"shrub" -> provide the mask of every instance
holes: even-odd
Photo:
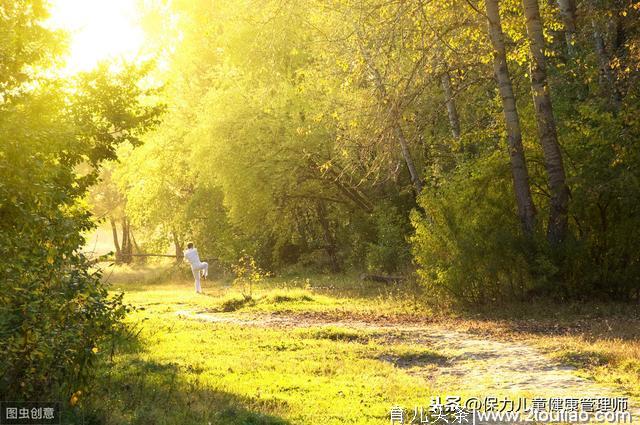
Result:
[[[423,284],[430,289],[433,297],[447,297],[470,303],[480,303],[504,297],[523,297],[533,286],[532,261],[530,247],[520,233],[515,207],[504,207],[512,204],[508,169],[502,166],[498,157],[490,157],[469,176],[466,170],[462,170],[439,189],[426,190],[418,200],[425,213],[414,211],[410,217],[416,232],[411,240],[414,257],[419,267],[418,273]]]
[[[368,270],[373,271],[379,271],[389,273],[395,272],[409,264],[411,258],[409,244],[405,236],[410,233],[411,227],[408,219],[396,206],[386,203],[376,208],[372,217],[375,224],[375,231],[376,235],[375,242],[371,242],[367,243],[366,256],[366,265]]]
[[[244,254],[233,267],[233,270],[236,276],[233,283],[235,285],[240,286],[244,299],[251,299],[253,295],[253,289],[254,285],[261,283],[265,277],[269,276],[269,273],[261,269],[256,263],[255,259],[248,255]]]
[[[100,273],[90,271],[90,263],[76,250],[82,241],[78,230],[90,228],[89,216],[81,210],[64,210],[54,203],[45,205],[45,198],[39,198],[35,192],[23,196],[11,207],[5,205],[0,223],[0,350],[0,400],[44,400],[60,397],[65,399],[79,390],[85,393],[94,364],[122,327],[120,321],[128,309],[123,305],[121,296],[109,297],[105,286],[100,279]],[[37,208],[29,202],[39,202]]]

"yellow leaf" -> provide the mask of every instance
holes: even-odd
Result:
[[[78,403],[79,399],[79,398],[82,393],[80,390],[78,390],[71,396],[70,401],[69,400],[71,406],[75,406]]]

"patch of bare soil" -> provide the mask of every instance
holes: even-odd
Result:
[[[413,322],[404,324],[399,321],[387,322],[383,319],[364,321],[357,318],[320,313],[251,315],[201,312],[180,311],[176,313],[186,319],[205,321],[211,323],[280,328],[301,328],[321,326],[330,326],[358,330],[374,331],[380,337],[383,344],[391,345],[403,343],[423,345],[437,353],[446,353],[446,357],[432,358],[428,356],[396,357],[389,355],[381,356],[380,360],[390,362],[414,375],[420,375],[428,379],[444,379],[455,383],[458,389],[481,396],[513,393],[530,397],[611,397],[622,396],[620,390],[602,386],[592,381],[579,377],[575,368],[552,361],[538,349],[518,340],[500,340],[485,333],[480,334],[448,328],[440,323]],[[638,409],[633,409],[633,417],[638,419]]]

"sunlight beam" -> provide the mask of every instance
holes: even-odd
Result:
[[[66,74],[72,74],[94,68],[100,60],[122,58],[127,61],[135,60],[141,49],[144,42],[144,32],[140,25],[135,0],[51,0],[51,16],[48,23],[52,28],[61,29],[69,32],[70,37],[69,50],[65,68],[61,71]]]

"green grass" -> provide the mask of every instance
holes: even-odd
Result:
[[[195,294],[187,272],[172,268],[168,282],[157,278],[163,273],[148,266],[144,269],[121,269],[110,276],[113,291],[125,290],[125,300],[138,308],[127,320],[140,331],[138,340],[120,348],[99,375],[98,386],[82,400],[88,423],[123,424],[387,424],[390,406],[398,404],[412,409],[416,405],[427,406],[432,395],[485,395],[479,387],[475,394],[465,394],[464,383],[453,377],[438,378],[437,369],[446,367],[452,355],[430,346],[394,341],[392,331],[381,331],[342,325],[350,320],[366,320],[386,324],[428,319],[463,330],[490,334],[495,338],[521,338],[546,350],[550,356],[578,367],[585,376],[600,382],[624,387],[630,396],[640,395],[640,343],[633,333],[633,320],[626,331],[613,320],[610,325],[621,332],[615,340],[597,332],[602,316],[590,318],[574,311],[559,315],[548,314],[542,307],[527,317],[504,308],[499,312],[465,311],[438,313],[397,289],[390,289],[385,285],[371,286],[349,276],[275,279],[254,287],[250,299],[227,281],[204,281],[205,296]],[[202,312],[230,317],[292,317],[309,320],[308,326],[254,326],[243,323],[215,323],[178,317],[178,311]],[[558,326],[570,327],[580,323],[582,333],[557,334]],[[314,322],[315,317],[337,323],[328,326]],[[100,347],[105,356],[109,357],[109,347]]]
[[[132,319],[147,319],[143,334],[144,350],[123,354],[116,361],[116,367],[109,372],[119,384],[120,395],[108,412],[128,412],[121,417],[114,417],[112,423],[164,423],[168,424],[199,423],[243,424],[249,423],[371,423],[383,421],[391,404],[395,402],[418,403],[429,395],[426,383],[395,371],[392,365],[370,359],[370,353],[381,350],[376,345],[356,344],[340,339],[308,338],[304,335],[293,335],[289,332],[256,327],[224,326],[179,319],[171,312],[147,309]]]
[[[139,308],[128,319],[131,324],[142,324],[138,344],[119,350],[109,367],[101,371],[100,386],[86,400],[86,408],[97,416],[105,416],[108,424],[286,424],[358,424],[387,423],[389,408],[397,403],[409,406],[426,404],[432,391],[429,382],[406,373],[381,357],[388,349],[378,341],[374,332],[322,326],[292,329],[210,323],[177,317],[176,311],[237,311],[248,314],[300,311],[344,312],[357,310],[365,301],[354,303],[346,296],[333,297],[294,285],[290,289],[279,284],[257,288],[250,300],[220,282],[205,282],[205,296],[193,294],[192,283],[185,280],[154,284],[136,282],[128,270],[123,281],[116,273],[112,278],[114,291],[126,291],[125,301]]]

